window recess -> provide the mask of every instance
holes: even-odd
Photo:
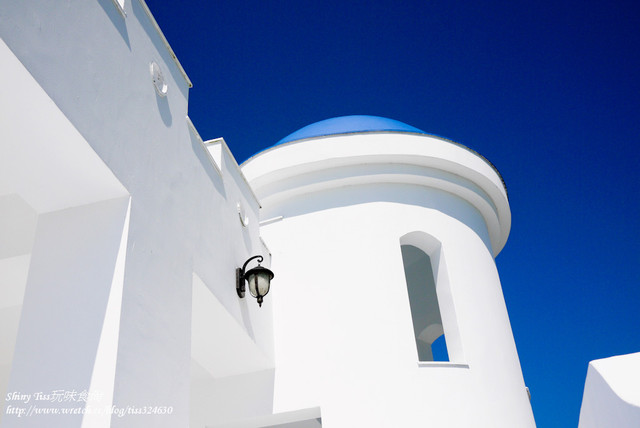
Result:
[[[450,361],[443,326],[441,311],[436,289],[436,278],[433,271],[432,260],[424,251],[412,245],[401,245],[405,276],[409,298],[414,331],[419,361]]]

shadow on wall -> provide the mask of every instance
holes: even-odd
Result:
[[[172,123],[172,117],[170,109],[168,100],[166,96],[163,97],[156,93],[156,99],[158,107],[162,120],[166,127],[170,127]]]
[[[108,17],[123,39],[130,51],[131,47],[125,20],[121,13],[117,10],[118,6],[114,2],[113,0],[99,0],[99,4],[105,12]]]
[[[151,41],[153,43],[156,50],[161,57],[163,62],[167,65],[166,72],[170,73],[175,82],[179,82],[185,79],[178,68],[176,61],[171,55],[165,44],[164,36],[159,33],[157,28],[152,24],[152,18],[155,22],[155,19],[149,16],[139,1],[132,1],[131,5],[133,12]],[[178,88],[186,100],[188,97],[188,93],[189,85],[178,84],[171,86]]]
[[[410,205],[418,205],[425,208],[432,208],[460,221],[473,229],[482,240],[491,253],[492,248],[486,225],[481,214],[469,204],[446,192],[436,189],[427,189],[416,186],[416,190],[421,192],[422,198],[416,198],[416,194],[399,191],[407,186],[398,187],[392,184],[370,184],[358,186],[352,186],[326,191],[315,192],[312,199],[307,194],[300,197],[292,198],[278,207],[278,213],[264,212],[265,218],[282,214],[286,217],[292,217],[306,214],[311,212],[373,202],[389,202]]]

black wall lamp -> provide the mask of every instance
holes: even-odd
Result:
[[[261,307],[263,301],[263,297],[268,294],[270,287],[270,282],[274,275],[272,271],[259,265],[263,260],[261,254],[250,258],[245,262],[242,268],[236,268],[236,287],[237,293],[240,298],[244,298],[246,292],[245,281],[249,282],[249,290],[252,296],[256,298],[259,305]],[[258,261],[258,266],[247,271],[245,270],[249,262],[255,259]]]

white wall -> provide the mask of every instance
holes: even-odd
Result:
[[[530,427],[535,426],[492,253],[503,246],[511,224],[505,191],[496,172],[482,159],[460,147],[449,147],[447,142],[424,137],[380,133],[328,137],[296,142],[258,154],[242,166],[262,203],[265,223],[261,232],[273,252],[274,283],[272,292],[276,365],[274,407],[275,413],[320,406],[324,427],[450,426],[455,427]],[[401,254],[401,244],[415,244],[433,257],[437,291],[451,362],[419,363]]]
[[[635,353],[591,361],[588,368],[579,420],[579,428],[594,428],[605,427],[628,428],[640,426],[640,367],[640,353]]]
[[[70,381],[89,389],[98,352],[96,348],[104,329],[103,320],[110,291],[114,288],[114,272],[128,205],[128,195],[125,189],[6,45],[0,41],[0,55],[3,65],[4,90],[0,99],[0,121],[2,133],[0,149],[0,218],[2,298],[2,317],[0,390],[5,398],[7,392],[47,390],[53,378],[61,389]],[[23,425],[38,426],[45,422],[39,416],[19,421],[13,416],[7,416],[4,425],[9,426],[19,422]],[[51,426],[68,424],[69,417],[46,421]],[[102,390],[110,400],[113,380]],[[115,358],[105,364],[115,371]],[[3,400],[3,410],[15,403]]]
[[[3,75],[1,99],[3,116],[0,162],[9,168],[0,168],[0,196],[14,194],[28,202],[42,221],[66,216],[60,209],[85,210],[90,203],[101,203],[116,197],[131,198],[119,213],[120,231],[112,235],[115,253],[109,251],[110,257],[95,257],[82,278],[77,278],[54,302],[66,304],[55,308],[40,302],[48,311],[67,311],[65,318],[40,317],[29,301],[56,291],[43,263],[31,261],[22,316],[12,312],[13,332],[2,333],[8,355],[17,330],[16,367],[3,364],[1,380],[9,383],[8,388],[83,389],[100,384],[113,389],[113,404],[119,407],[172,406],[171,415],[128,415],[98,422],[116,427],[141,426],[186,426],[190,418],[192,294],[194,273],[220,304],[215,310],[224,311],[269,359],[272,352],[271,327],[268,297],[261,311],[235,295],[235,268],[252,255],[266,252],[258,233],[258,204],[226,149],[222,165],[216,166],[187,117],[187,102],[190,83],[141,0],[124,1],[124,14],[112,0],[56,2],[40,0],[31,2],[4,2],[0,8],[0,51],[3,67],[16,73]],[[47,332],[71,333],[74,306],[96,309],[84,327],[92,329],[74,359],[48,351],[56,344],[45,338]],[[88,220],[52,235],[35,235],[47,242],[39,257],[44,258],[64,239],[71,246],[89,245],[84,255],[99,254],[103,246],[82,241],[82,236],[97,227],[97,217]],[[111,277],[121,271],[121,296],[115,297],[118,316],[105,318],[112,282],[107,280],[109,265]],[[156,92],[150,74],[150,62],[160,65],[168,89],[165,97]],[[107,330],[118,347],[106,346],[114,355],[100,359],[99,342]],[[41,374],[26,376],[36,359],[23,356],[27,349],[44,360]],[[48,425],[81,426],[82,417],[47,421]],[[241,201],[252,223],[247,227],[240,225],[236,205]],[[93,281],[101,292],[88,297],[71,290],[89,292],[81,286]],[[124,243],[123,270],[115,269],[120,243]],[[59,276],[66,279],[76,267],[59,265]],[[122,237],[125,212],[129,215],[128,229]],[[54,367],[59,376],[45,375],[46,367]],[[37,424],[36,419],[20,419],[19,424]],[[69,338],[68,352],[72,352],[75,339]],[[207,372],[209,382],[216,378]],[[265,406],[272,406],[267,396]]]
[[[50,392],[55,390],[76,391],[90,390],[95,361],[102,356],[98,351],[110,292],[113,287],[120,287],[121,278],[114,283],[114,274],[122,237],[129,198],[124,198],[82,206],[40,215],[31,260],[18,331],[10,380],[6,391]],[[63,427],[77,425],[83,415],[33,415],[23,420],[6,416],[5,426],[40,426]],[[67,408],[68,402],[38,403],[43,407]],[[108,401],[113,382],[100,389]],[[110,358],[105,368],[115,371],[115,358]],[[112,348],[101,352],[116,351]]]
[[[463,228],[452,219],[434,211],[382,202],[330,210],[289,219],[264,227],[263,233],[274,253],[273,269],[279,276],[273,288],[276,370],[275,411],[282,411],[319,405],[323,411],[323,422],[327,427],[374,426],[423,426],[430,423],[435,425],[496,427],[533,426],[533,420],[493,260],[480,239],[469,228]],[[454,307],[441,306],[448,343],[452,342],[445,313],[454,309],[457,319],[463,358],[453,353],[452,362],[419,368],[400,250],[400,237],[415,230],[427,230],[442,242]]]

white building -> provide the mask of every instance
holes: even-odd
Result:
[[[632,428],[640,426],[640,353],[635,353],[591,361],[588,368],[582,404],[580,412],[579,428],[594,428],[605,427]]]
[[[29,2],[5,2],[0,8],[0,55],[4,79],[0,99],[0,391],[5,398],[0,423],[4,427],[175,427],[179,426],[412,427],[416,426],[533,427],[534,422],[494,261],[508,238],[511,220],[506,190],[498,171],[482,156],[460,145],[393,120],[367,116],[337,118],[308,126],[238,166],[222,138],[204,143],[187,117],[189,80],[142,0],[73,1],[67,4],[36,0]],[[235,289],[236,269],[253,255],[263,255],[276,276],[261,308],[251,296],[240,300]]]

